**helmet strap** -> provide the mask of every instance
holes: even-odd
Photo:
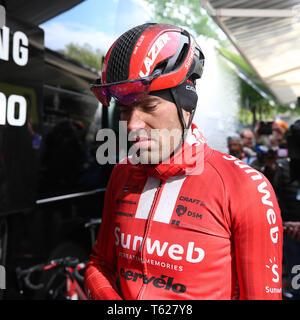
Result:
[[[188,129],[191,123],[191,118],[189,121],[188,126],[186,123],[184,118],[180,100],[180,97],[175,87],[169,89],[173,98],[175,104],[177,108],[178,113],[180,122],[182,127],[183,132],[182,133],[182,142],[184,142]],[[191,116],[192,118],[192,115]]]

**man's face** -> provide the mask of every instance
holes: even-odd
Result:
[[[272,135],[273,135],[275,139],[279,140],[283,138],[286,131],[287,130],[276,121],[273,121],[272,128]]]
[[[242,138],[242,144],[247,147],[251,148],[253,146],[254,140],[254,136],[252,132],[250,131],[245,131],[244,133],[243,131]]]
[[[131,142],[134,149],[139,158],[141,163],[152,164],[156,164],[169,158],[170,154],[181,144],[182,128],[179,118],[177,109],[175,104],[166,100],[155,96],[147,95],[137,103],[127,106],[123,105],[119,105],[121,115],[120,117],[122,121],[127,121],[127,128],[128,138]],[[186,121],[187,123],[189,117],[189,113],[183,110]]]
[[[239,141],[236,140],[232,140],[228,142],[228,144],[229,154],[235,156],[235,157],[239,157],[242,151],[242,147]]]

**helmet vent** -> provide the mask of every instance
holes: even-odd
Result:
[[[119,38],[116,42],[113,48],[110,56],[108,65],[106,73],[106,82],[108,83],[120,81],[128,79],[129,73],[129,69],[131,58],[132,53],[134,48],[137,41],[145,30],[149,28],[154,23],[148,23],[133,28],[126,32],[121,36]]]
[[[189,46],[186,42],[183,46],[183,47],[176,61],[174,66],[174,70],[183,63],[185,58],[186,58],[189,48]]]

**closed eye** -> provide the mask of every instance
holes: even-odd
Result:
[[[151,111],[155,109],[156,109],[157,105],[145,105],[147,106],[143,106],[143,109],[147,111]]]

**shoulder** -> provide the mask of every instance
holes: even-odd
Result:
[[[281,221],[280,211],[277,200],[276,195],[272,186],[268,179],[260,172],[246,164],[242,161],[228,154],[216,153],[214,162],[215,168],[219,171],[225,186],[228,212],[230,213],[230,220],[235,228],[247,228],[252,224],[254,227],[258,225],[269,228],[274,227],[271,231],[278,231]],[[272,236],[271,234],[272,241],[278,241]]]
[[[230,189],[231,193],[237,194],[250,192],[253,190],[257,190],[258,186],[262,182],[270,187],[270,183],[264,175],[260,172],[247,164],[241,160],[231,155],[214,150],[213,154],[210,158],[208,162],[214,169],[218,173],[224,184],[225,188]]]
[[[224,178],[226,178],[230,180],[228,181],[238,178],[243,179],[244,176],[245,178],[245,172],[247,172],[251,169],[253,173],[258,171],[254,169],[247,164],[241,160],[231,155],[214,150],[213,150],[212,154],[207,163],[211,166]]]

